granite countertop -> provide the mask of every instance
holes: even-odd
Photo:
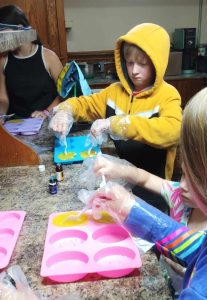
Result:
[[[78,179],[81,174],[81,164],[64,165],[64,170],[65,180],[58,185],[58,193],[54,195],[48,194],[48,182],[50,174],[54,173],[55,169],[53,163],[53,143],[54,139],[51,133],[47,129],[46,121],[39,134],[35,136],[19,137],[23,140],[38,150],[42,161],[46,167],[46,171],[44,176],[40,176],[37,166],[0,168],[0,210],[22,210],[26,211],[26,215],[24,223],[9,265],[10,266],[16,264],[20,265],[27,278],[30,285],[33,290],[37,291],[48,300],[55,300],[62,296],[71,295],[76,294],[81,299],[145,299],[150,300],[163,299],[172,299],[156,258],[155,254],[149,251],[142,256],[143,267],[139,271],[135,270],[132,274],[126,277],[117,279],[107,279],[94,274],[88,276],[78,282],[71,283],[57,284],[41,278],[40,273],[45,237],[47,228],[48,218],[51,213],[72,210],[79,210],[84,206],[77,198],[77,194],[80,188],[82,188]]]

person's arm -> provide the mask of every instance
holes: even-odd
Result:
[[[71,113],[76,121],[81,121],[90,122],[99,119],[105,118],[106,110],[106,102],[114,89],[114,85],[116,85],[116,83],[115,83],[101,90],[100,92],[96,93],[86,96],[83,95],[78,97],[73,97],[69,98],[63,102],[58,106],[58,111],[61,110],[67,111]]]
[[[56,54],[52,51],[46,48],[43,48],[43,53],[46,66],[47,70],[53,79],[56,85],[58,77],[63,67],[63,66],[60,60]],[[48,116],[51,110],[61,102],[61,98],[58,94],[57,96],[45,110],[41,111],[34,111],[31,115],[31,117],[42,117],[44,118]]]
[[[142,169],[135,167],[131,165],[127,165],[120,159],[120,163],[118,162],[114,162],[101,156],[102,157],[97,157],[96,161],[95,159],[93,170],[97,176],[105,175],[106,179],[122,179],[133,184],[138,185],[147,189],[155,193],[160,194],[163,184],[164,179],[163,179],[152,174]],[[118,161],[118,157],[116,160]]]
[[[127,216],[124,222],[124,224],[127,228],[133,235],[138,236],[150,242],[154,242],[159,252],[184,266],[188,266],[199,250],[202,245],[203,241],[206,236],[206,231],[195,231],[190,229],[175,221],[170,217],[143,201],[137,198]]]
[[[100,207],[100,203],[102,203],[105,210],[112,210],[119,218],[122,223],[132,234],[155,244],[159,252],[184,266],[188,266],[202,246],[203,241],[206,237],[206,231],[198,231],[192,230],[173,220],[173,219],[144,201],[136,197],[121,186],[117,185],[110,187],[106,187],[104,191],[99,190],[94,194],[90,200],[94,207],[96,207],[96,202]]]
[[[70,123],[75,121],[79,121],[90,122],[95,120],[99,118],[104,118],[106,110],[106,100],[111,89],[114,84],[104,89],[98,93],[92,94],[88,96],[73,97],[68,99],[61,103],[53,109],[54,113],[49,126],[56,134],[64,136],[68,134],[68,128]]]
[[[0,116],[6,114],[8,110],[9,104],[9,100],[6,88],[4,72],[5,57],[1,57],[3,58],[0,58]],[[3,119],[1,117],[0,119],[0,123],[3,123]]]
[[[158,113],[157,111],[158,117],[149,118],[137,115],[117,116],[112,116],[110,119],[110,132],[116,136],[122,137],[128,140],[134,140],[146,143],[154,147],[162,148],[166,148],[176,144],[179,140],[182,115],[181,102],[179,93],[174,88],[169,86],[165,84],[162,90],[162,93],[158,93],[156,96],[157,98],[162,97],[157,103]]]
[[[142,187],[157,194],[162,196],[165,200],[170,208],[170,215],[175,221],[180,221],[181,216],[184,209],[184,204],[182,200],[180,187],[180,183],[163,179],[142,169],[135,167],[125,160],[114,157],[106,156],[102,155],[97,157],[94,161],[93,170],[96,176],[100,176],[104,175],[107,180],[122,179],[128,182]]]
[[[104,132],[110,133],[111,137],[115,139],[129,140],[133,140],[144,143],[157,148],[167,148],[176,145],[179,141],[181,122],[182,117],[181,102],[180,96],[176,89],[164,82],[156,95],[156,102],[153,111],[150,108],[148,117],[135,111],[131,114],[118,114],[107,119],[96,120],[91,127],[91,134],[96,138]],[[152,99],[146,99],[145,101],[155,101]],[[146,113],[147,115],[147,110],[145,107]],[[154,115],[154,117],[150,116]]]
[[[188,267],[184,279],[184,288],[181,293],[179,299],[197,299],[202,300],[207,299],[206,277],[207,263],[207,254],[206,249],[207,231],[194,231],[182,225],[150,205],[141,200],[137,199],[125,221],[124,224],[131,233],[149,241],[154,242],[159,252],[165,256],[185,267]]]
[[[44,48],[44,54],[46,61],[46,65],[48,69],[48,70],[52,77],[56,85],[58,77],[63,68],[63,66],[58,56],[53,51]],[[61,102],[61,98],[58,95],[48,107],[47,110],[50,111]]]

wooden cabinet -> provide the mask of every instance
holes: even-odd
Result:
[[[175,87],[179,92],[181,96],[182,102],[182,108],[184,108],[186,104],[191,98],[193,96],[199,91],[206,86],[206,79],[205,77],[201,77],[195,78],[197,77],[181,78],[180,77],[177,79],[166,79],[167,82]]]
[[[206,81],[207,77],[202,76],[200,77],[195,77],[172,79],[174,80],[168,79],[167,82],[173,85],[179,92],[181,96],[182,102],[182,106],[183,110],[184,108],[187,103],[195,94],[206,86]],[[174,165],[174,170],[172,179],[176,181],[179,181],[182,175],[181,163],[180,150],[178,146],[175,162]]]
[[[67,62],[67,53],[66,34],[64,14],[64,0],[0,0],[0,6],[12,4],[19,6],[23,10],[27,16],[33,28],[36,29],[41,41],[44,46],[49,48],[55,52],[59,57],[63,63]]]

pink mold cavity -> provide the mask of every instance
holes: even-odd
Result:
[[[0,216],[0,223],[6,221],[10,222],[12,220],[10,219],[16,220],[20,220],[21,217],[19,213],[11,212],[5,212],[1,215]]]
[[[128,238],[129,238],[129,236],[128,232],[121,227],[117,225],[109,225],[97,230],[93,233],[93,239],[103,243],[116,243],[124,240]]]
[[[13,230],[9,228],[3,228],[1,229],[0,227],[0,240],[6,238],[4,239],[8,239],[7,240],[13,237],[15,233],[14,230]]]
[[[58,247],[62,247],[67,245],[68,247],[71,246],[76,246],[83,243],[87,240],[88,236],[84,231],[78,230],[64,230],[59,232],[58,232],[51,236],[50,241],[50,243],[54,246]]]
[[[79,267],[80,265],[88,263],[89,258],[88,257],[87,255],[81,252],[75,251],[69,251],[65,252],[61,252],[49,258],[47,262],[47,266],[51,268],[55,268],[53,267],[56,266],[56,270],[61,269],[63,264],[65,269],[66,268],[69,267],[67,268]]]
[[[1,247],[0,248],[0,259],[5,257],[7,254],[7,250],[5,248]]]
[[[120,264],[125,264],[130,258],[130,260],[135,258],[135,252],[130,249],[126,247],[109,247],[111,248],[106,248],[99,251],[95,256],[95,261],[97,261],[102,264],[106,265],[106,263],[107,261],[107,264],[111,264],[112,258],[113,255],[113,265],[118,264],[116,265],[120,266]]]
[[[136,256],[135,252],[130,249],[126,247],[109,247],[111,248],[106,248],[101,250],[95,255],[94,259],[97,263],[99,265],[103,268],[108,269],[108,271],[97,272],[101,275],[107,277],[111,277],[115,278],[120,277],[127,275],[132,272],[135,268],[127,268],[127,267],[132,261],[135,257]],[[120,267],[125,265],[125,268]],[[110,270],[110,269],[114,269],[115,270]]]
[[[55,281],[60,282],[66,282],[70,281],[70,282],[78,280],[79,280],[87,275],[81,271],[85,266],[88,263],[89,259],[87,255],[82,252],[76,251],[69,251],[65,252],[61,252],[57,254],[54,255],[48,259],[46,263],[47,265],[51,270],[51,271],[55,270],[55,276],[51,275],[49,278]],[[68,270],[73,270],[74,274],[71,275],[67,274]]]

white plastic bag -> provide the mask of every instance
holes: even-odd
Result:
[[[0,273],[0,300],[39,300],[44,298],[37,297],[37,296],[31,289],[23,272],[20,267],[20,266],[16,265],[11,267],[6,271]]]

